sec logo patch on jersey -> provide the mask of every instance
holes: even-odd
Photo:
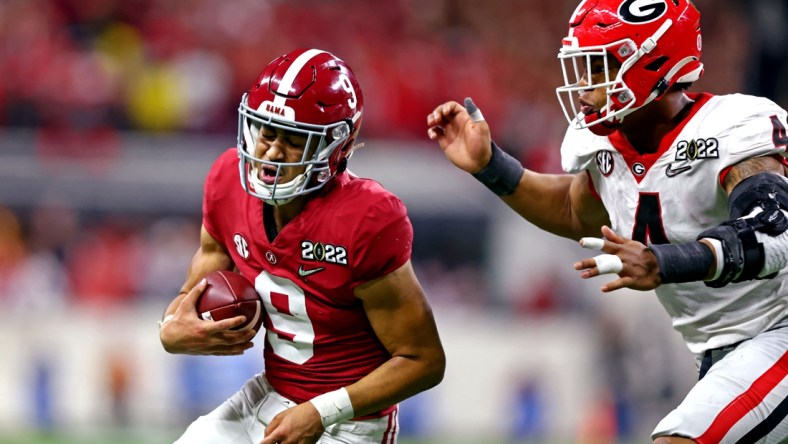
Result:
[[[238,254],[244,259],[249,259],[249,246],[248,242],[244,236],[239,233],[235,233],[233,239],[233,241],[236,247]]]
[[[598,168],[601,174],[605,176],[609,176],[612,173],[614,165],[613,156],[611,152],[607,150],[603,150],[596,153],[595,160]]]

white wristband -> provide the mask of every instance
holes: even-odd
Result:
[[[310,400],[320,414],[323,427],[326,428],[331,425],[340,422],[345,421],[354,417],[353,407],[347,389],[343,388],[317,396]]]

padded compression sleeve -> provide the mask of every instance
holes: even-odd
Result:
[[[477,173],[473,174],[473,176],[498,196],[506,196],[513,193],[520,181],[524,171],[524,168],[521,163],[504,151],[493,142],[491,142],[491,158],[488,165],[483,169]]]
[[[675,283],[699,281],[705,279],[714,261],[714,255],[708,247],[700,242],[690,242],[681,244],[663,244],[653,245],[648,248],[656,256],[659,267],[659,273],[662,283]]]

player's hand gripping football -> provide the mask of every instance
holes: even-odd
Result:
[[[265,436],[260,444],[314,444],[319,440],[324,431],[320,415],[317,410],[311,402],[305,402],[282,412],[276,415],[266,427]]]
[[[623,288],[629,288],[637,290],[650,290],[660,286],[659,268],[655,256],[640,242],[624,238],[620,236],[607,226],[603,226],[601,231],[604,238],[584,238],[580,240],[581,245],[586,248],[601,250],[604,254],[582,260],[574,264],[574,268],[581,272],[581,278],[586,279],[609,273],[618,275],[618,279],[604,284],[601,288],[601,292],[609,292]]]
[[[187,295],[181,300],[171,320],[163,323],[160,332],[160,339],[165,350],[170,353],[179,354],[208,355],[239,355],[254,345],[251,341],[256,334],[255,330],[237,331],[230,330],[246,321],[244,315],[217,321],[202,320],[198,315],[195,304],[207,285],[204,279],[189,291]]]
[[[489,164],[491,156],[491,143],[490,128],[479,110],[470,98],[466,98],[464,107],[457,102],[451,101],[438,106],[427,118],[429,138],[438,142],[447,158],[456,166],[469,173],[477,173]]]

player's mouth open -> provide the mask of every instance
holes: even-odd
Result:
[[[270,166],[262,166],[259,176],[260,180],[264,183],[270,185],[276,183],[277,168]]]

